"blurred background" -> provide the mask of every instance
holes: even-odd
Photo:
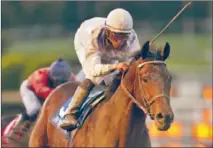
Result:
[[[73,40],[75,32],[81,23],[86,19],[97,16],[104,17],[113,9],[119,7],[127,9],[132,15],[134,19],[134,26],[142,45],[146,41],[152,39],[171,19],[187,2],[181,1],[177,1],[171,2],[167,1],[161,2],[151,1],[119,2],[100,2],[92,1],[88,2],[78,1],[62,1],[58,2],[42,1],[2,1],[1,4],[2,13],[1,18],[1,35],[2,71],[1,75],[2,85],[2,94],[1,102],[2,116],[17,113],[23,111],[23,107],[19,93],[19,87],[22,81],[28,77],[33,71],[41,67],[48,66],[59,57],[62,57],[68,61],[76,74],[81,69],[74,49]],[[212,144],[212,2],[202,2],[194,1],[190,7],[185,10],[183,14],[176,20],[156,42],[156,46],[164,46],[166,42],[169,42],[171,47],[171,54],[167,62],[168,68],[172,74],[173,78],[171,93],[171,102],[175,115],[175,120],[168,132],[157,131],[153,123],[148,119],[147,121],[152,141],[152,146],[174,146],[178,147],[185,146],[205,146],[205,144]]]

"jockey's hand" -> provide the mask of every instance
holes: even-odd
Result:
[[[116,67],[116,71],[117,70],[121,72],[123,72],[127,70],[129,66],[130,63],[128,62],[120,62],[122,63],[118,63]]]

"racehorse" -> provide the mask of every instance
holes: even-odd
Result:
[[[1,136],[2,146],[7,147],[27,147],[29,142],[29,137],[31,133],[32,129],[34,125],[30,128],[26,134],[27,135],[22,136],[18,137],[15,139],[8,138],[8,134],[9,136],[10,134],[16,126],[17,123],[21,115],[21,113],[16,113],[18,114],[9,115],[11,116],[5,115],[7,116],[2,116],[1,121]],[[77,83],[77,84],[83,80],[85,76],[82,70],[80,70],[76,76],[76,80],[75,83]],[[22,139],[19,139],[20,138]]]
[[[56,147],[67,147],[70,143],[70,147],[143,147],[141,146],[150,147],[151,145],[150,139],[145,122],[146,117],[149,116],[153,119],[158,130],[164,131],[169,129],[173,120],[174,115],[170,103],[170,98],[169,94],[171,85],[171,76],[166,66],[165,61],[170,53],[170,46],[167,42],[163,49],[150,49],[149,41],[142,46],[140,53],[135,56],[135,60],[132,60],[128,70],[122,75],[121,82],[114,93],[106,98],[94,108],[81,127],[71,132],[72,141],[69,143],[69,139],[65,136],[60,128],[56,128],[50,121],[52,118],[60,108],[72,95],[78,84],[74,83],[66,83],[57,88],[47,99],[44,104],[34,128],[30,137],[29,146],[32,147],[41,147],[45,146]]]

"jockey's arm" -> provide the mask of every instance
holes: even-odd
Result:
[[[101,58],[99,54],[101,53],[97,52],[91,50],[87,55],[88,55],[86,60],[85,60],[83,64],[84,66],[84,67],[91,76],[96,77],[103,76],[108,74],[112,72],[117,69],[116,68],[117,64],[102,64],[101,62]]]
[[[101,54],[99,50],[100,47],[98,46],[97,41],[96,39],[90,41],[88,48],[86,48],[86,57],[83,63],[82,64],[83,67],[91,76],[96,77],[103,76],[108,74],[115,70],[116,70],[116,68],[117,64],[104,64],[101,62],[101,58],[100,54]]]

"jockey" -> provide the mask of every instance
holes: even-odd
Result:
[[[45,100],[52,91],[58,86],[63,83],[70,81],[75,81],[75,76],[72,72],[70,65],[65,61],[62,59],[58,59],[52,63],[50,67],[47,67],[39,69],[32,73],[27,79],[23,81],[20,87],[20,92],[22,99],[22,101],[25,107],[26,111],[26,113],[20,115],[16,126],[10,133],[9,138],[16,139],[21,133],[23,138],[24,133],[28,131],[29,130],[32,124],[36,119],[42,105]]]
[[[107,18],[95,17],[87,20],[83,22],[77,31],[75,35],[74,41],[75,49],[83,70],[85,74],[85,79],[80,85],[77,89],[71,102],[65,113],[64,119],[60,127],[66,130],[72,130],[76,128],[76,124],[79,113],[79,109],[89,94],[92,89],[97,85],[104,84],[107,86],[111,85],[117,73],[127,70],[133,55],[139,51],[140,47],[137,35],[133,28],[133,21],[132,17],[129,12],[120,8],[118,8],[113,10],[108,14]]]

